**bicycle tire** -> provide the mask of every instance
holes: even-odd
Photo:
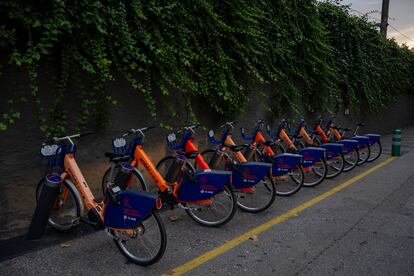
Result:
[[[226,185],[224,190],[220,193],[215,196],[217,196],[225,192],[228,193],[231,199],[231,204],[229,210],[223,218],[218,220],[212,221],[203,220],[192,211],[192,207],[186,203],[182,205],[186,207],[185,212],[195,221],[200,224],[204,226],[212,227],[216,227],[224,224],[231,220],[235,213],[236,209],[236,201],[233,189],[230,185]],[[159,171],[161,164],[170,160],[175,160],[175,156],[166,156],[158,162],[156,167]],[[194,172],[195,172],[195,168],[191,163],[187,161],[185,166]],[[164,178],[163,172],[160,171],[160,173]],[[210,207],[201,206],[201,208],[208,208]]]
[[[54,229],[59,231],[64,232],[70,231],[73,227],[77,225],[81,217],[83,209],[83,204],[80,196],[73,183],[71,183],[69,179],[65,179],[62,184],[59,193],[60,194],[62,193],[64,188],[68,189],[75,202],[74,211],[76,214],[72,220],[72,221],[65,224],[60,223],[53,219],[54,218],[49,217],[48,221],[48,225]],[[36,189],[36,202],[38,202],[40,196],[41,190],[45,182],[43,177],[39,182]],[[51,216],[53,216],[54,209],[51,212]]]
[[[376,160],[381,156],[382,152],[382,145],[380,141],[376,142],[378,143],[373,144],[370,148],[371,152],[370,153],[370,158],[366,161],[368,162],[372,162]],[[378,153],[376,155],[372,156],[371,156],[373,152],[373,147],[371,147],[376,145],[378,145]]]
[[[111,233],[114,238],[113,239],[117,247],[121,252],[127,259],[129,261],[136,264],[143,266],[148,266],[153,264],[157,262],[161,259],[165,252],[167,244],[167,236],[165,226],[158,212],[154,208],[150,214],[144,221],[144,222],[148,220],[152,215],[154,217],[158,227],[160,234],[161,241],[157,251],[153,256],[145,260],[135,255],[128,250],[125,246],[126,242],[120,239],[115,236],[115,231],[111,229]],[[145,232],[149,230],[145,229]]]
[[[335,172],[331,174],[328,173],[326,176],[327,179],[331,179],[336,177],[342,173],[344,169],[345,165],[345,158],[343,153],[342,152],[339,154],[341,161],[342,159],[340,168],[335,168],[336,172]],[[329,165],[332,167],[330,164]],[[328,171],[329,173],[329,168]],[[327,162],[328,164],[328,161]]]
[[[352,151],[346,154],[344,154],[345,162],[345,166],[343,170],[344,172],[348,172],[354,169],[358,164],[359,157],[359,153],[358,148],[356,148]],[[349,162],[346,157],[349,153],[350,154],[356,155],[356,161],[354,162]],[[350,166],[347,166],[348,165]]]
[[[322,183],[325,178],[326,178],[328,171],[327,163],[326,162],[325,158],[322,157],[321,160],[322,165],[324,169],[322,174],[317,174],[316,171],[312,168],[311,167],[313,174],[314,174],[320,177],[315,181],[313,182],[307,182],[306,180],[306,176],[305,174],[304,179],[305,177],[303,185],[305,187],[314,187]]]
[[[250,193],[242,192],[238,192],[234,188],[233,190],[236,195],[237,201],[237,206],[243,211],[251,213],[257,213],[265,210],[271,206],[275,200],[276,196],[276,190],[274,182],[271,176],[267,176],[266,178],[271,184],[263,183],[264,187],[269,193],[270,197],[263,200],[259,200],[259,202],[265,203],[259,206],[249,206],[245,203],[243,203],[241,199],[244,197],[253,197],[255,194],[259,196],[258,192],[255,193],[254,191]],[[206,162],[209,162],[210,159],[207,157],[206,159],[207,154],[213,154],[217,151],[214,149],[207,149],[201,153],[201,154]],[[252,187],[256,192],[258,183]]]
[[[147,188],[146,182],[142,175],[139,172],[138,173],[136,168],[135,167],[132,171],[132,173],[131,177],[133,176],[137,178],[139,182],[139,184],[135,185],[137,189],[137,190],[148,191],[148,186]],[[108,182],[113,183],[113,178],[112,180],[108,180],[109,174],[111,170],[111,167],[105,171],[105,172],[101,182],[101,187],[103,195],[105,196],[105,191],[107,187],[107,184]],[[119,170],[119,166],[115,169],[114,173],[114,177],[116,175],[117,171],[118,168]]]
[[[220,195],[224,193],[227,193],[230,198],[231,202],[230,208],[229,212],[226,213],[224,217],[218,220],[212,221],[208,221],[205,219],[203,219],[193,211],[196,211],[188,203],[182,204],[188,209],[185,209],[186,213],[195,221],[200,224],[204,226],[211,227],[217,227],[225,224],[231,220],[234,216],[236,211],[237,201],[235,196],[234,191],[231,185],[225,185],[224,190],[220,193],[215,196]],[[201,208],[211,208],[212,205],[206,207],[202,206]]]
[[[368,161],[370,157],[370,147],[369,145],[365,145],[367,146],[361,150],[360,148],[359,151],[359,160],[357,165],[359,166],[362,165]],[[361,152],[366,149],[367,153],[365,158],[362,158],[361,156]]]

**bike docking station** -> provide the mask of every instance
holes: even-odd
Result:
[[[45,176],[45,184],[41,190],[37,204],[31,222],[28,233],[26,237],[27,240],[35,240],[40,238],[44,235],[47,223],[52,209],[57,199],[60,189],[62,183],[62,179],[57,173],[52,173]]]
[[[392,143],[392,156],[397,157],[399,157],[401,153],[401,130],[399,129],[395,129],[397,130],[393,130]]]

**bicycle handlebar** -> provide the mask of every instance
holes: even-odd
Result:
[[[184,131],[190,130],[192,133],[196,133],[195,132],[194,130],[202,125],[199,123],[196,124],[191,126],[183,126],[182,129],[181,129],[175,132],[178,134]]]
[[[155,126],[149,126],[147,127],[135,129],[131,129],[124,133],[123,135],[124,137],[132,134],[138,133],[142,135],[143,136],[145,136],[144,133],[145,132],[151,129],[153,129],[157,127]]]
[[[49,139],[45,140],[44,144],[49,144],[54,143],[65,140],[69,140],[72,144],[73,143],[71,139],[77,138],[81,138],[81,137],[89,135],[94,134],[94,131],[87,131],[87,132],[75,134],[67,136],[59,137],[53,137]]]
[[[226,126],[230,126],[233,130],[235,124],[238,122],[234,120],[234,121],[227,122],[220,126],[220,128],[222,128]]]
[[[240,129],[241,133],[241,137],[245,140],[250,141],[254,138],[254,134],[250,136],[246,135],[246,129],[242,127]]]

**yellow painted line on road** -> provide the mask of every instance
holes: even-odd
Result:
[[[274,218],[243,234],[207,252],[188,262],[165,273],[164,275],[180,275],[189,271],[207,262],[224,253],[248,240],[251,236],[257,235],[282,222],[292,217],[297,216],[297,214],[331,196],[354,183],[396,159],[396,157],[390,157],[390,158],[360,174],[342,183],[328,191],[302,204],[279,216]]]

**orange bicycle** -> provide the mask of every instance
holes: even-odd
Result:
[[[299,129],[298,133],[289,133],[288,130],[289,129],[287,120],[283,119],[280,123],[276,132],[272,133],[269,126],[267,126],[267,131],[270,137],[279,145],[278,149],[282,152],[296,153],[302,155],[302,165],[304,172],[304,181],[303,186],[308,187],[313,187],[318,185],[323,182],[324,179],[333,177],[332,172],[329,166],[331,161],[326,159],[327,148],[311,147],[303,147],[299,148],[294,144],[297,144],[297,140],[300,136],[301,131]]]
[[[365,134],[362,136],[367,136],[369,139],[370,154],[369,158],[366,162],[372,162],[376,160],[381,156],[382,152],[382,146],[380,138],[381,138],[381,135],[377,134]],[[360,127],[364,127],[366,125],[363,123],[357,123],[355,128],[353,132],[353,137],[357,136],[358,135],[358,131]],[[340,134],[345,137],[345,131],[346,131],[350,130],[348,129],[343,129],[344,131]]]
[[[352,137],[348,138],[358,142],[358,150],[359,154],[358,165],[362,165],[366,162],[369,162],[371,155],[371,144],[372,138],[365,136],[356,135],[356,131],[358,130],[359,126],[362,126],[362,124],[357,124],[357,128]],[[345,133],[351,130],[350,128],[343,128],[335,124],[335,118],[333,115],[328,122],[327,126],[328,130],[328,134],[330,134],[330,138],[336,141],[341,141],[345,139]]]
[[[138,129],[131,129],[119,138],[113,140],[113,148],[115,153],[126,154],[130,156],[132,160],[130,164],[134,169],[132,176],[129,180],[127,187],[147,187],[144,179],[138,168],[139,163],[147,171],[155,183],[160,197],[163,203],[171,208],[177,206],[184,209],[191,218],[198,223],[205,226],[219,226],[229,221],[234,215],[235,204],[234,195],[230,188],[231,180],[231,173],[223,171],[212,171],[212,170],[197,172],[188,167],[188,159],[196,158],[197,152],[180,152],[175,156],[171,160],[173,164],[167,168],[161,167],[158,163],[157,167],[153,164],[144,150],[143,145],[146,131],[154,127],[147,127]],[[109,169],[103,180],[103,189],[106,190],[106,184],[112,181]],[[167,140],[169,144],[176,144],[176,136],[169,134]],[[126,137],[132,137],[131,141],[127,144]]]
[[[346,172],[350,171],[358,165],[359,155],[358,141],[347,139],[343,139],[340,141],[335,142],[342,145],[343,147],[342,151],[344,160],[344,164],[343,171]],[[331,132],[324,133],[326,132],[321,128],[322,118],[320,115],[314,122],[313,130],[313,134],[312,138],[315,144],[320,146],[325,145],[330,142],[334,142],[331,135],[333,133]]]
[[[250,136],[246,134],[246,129],[241,127],[241,135],[243,139],[250,141],[250,147],[245,152],[246,160],[254,160],[273,164],[272,170],[272,174],[276,179],[276,194],[282,196],[289,196],[298,192],[303,185],[304,181],[304,172],[301,164],[302,160],[302,156],[297,154],[287,153],[276,154],[277,151],[280,144],[274,141],[265,139],[262,133],[262,130],[264,122],[263,120],[258,120]]]
[[[237,206],[242,210],[247,212],[256,213],[265,210],[271,206],[275,199],[276,195],[276,187],[271,172],[271,164],[259,162],[248,162],[241,151],[251,146],[248,144],[240,145],[236,145],[232,138],[235,121],[231,122],[227,122],[219,127],[222,132],[220,139],[215,139],[213,130],[208,131],[208,138],[211,143],[218,146],[213,149],[207,149],[201,153],[203,159],[207,161],[210,168],[215,169],[223,169],[232,171],[233,175],[232,182],[237,199]],[[225,152],[229,149],[230,153]]]
[[[100,200],[95,199],[82,173],[75,160],[76,146],[72,140],[91,133],[74,135],[51,139],[42,146],[41,153],[47,168],[46,175],[39,183],[36,190],[36,199],[41,205],[42,192],[47,182],[61,183],[49,215],[48,224],[58,230],[68,230],[78,224],[81,220],[99,228],[105,228],[107,232],[113,239],[117,247],[128,260],[139,265],[150,265],[160,260],[166,249],[166,231],[161,219],[157,212],[157,206],[159,209],[161,203],[156,195],[135,190],[122,191],[120,187],[124,184],[122,181],[123,175],[127,175],[132,169],[127,163],[123,162],[130,157],[109,155],[112,162],[111,171],[121,162],[124,170],[118,174],[114,182],[109,183],[104,199]],[[52,173],[55,169],[59,173]]]
[[[224,173],[231,176],[231,172],[219,170],[211,170],[201,155],[198,151],[197,147],[193,144],[195,129],[199,127],[199,124],[191,126],[184,127],[184,129],[167,135],[167,146],[176,153],[175,155],[167,156],[162,159],[158,162],[157,167],[163,174],[166,178],[173,174],[169,173],[174,170],[176,159],[183,155],[190,156],[190,159],[194,159],[202,170],[197,172],[190,162],[185,162],[187,170],[196,174],[201,174],[208,172]],[[204,225],[211,226],[218,226],[226,223],[233,218],[236,210],[236,199],[232,185],[232,181],[229,181],[226,185],[222,186],[220,190],[216,190],[214,196],[209,199],[209,201],[203,209],[200,209],[200,215],[195,220]],[[205,194],[210,194],[213,192],[207,190],[207,185],[200,191]],[[181,142],[177,141],[177,134],[181,134]]]

